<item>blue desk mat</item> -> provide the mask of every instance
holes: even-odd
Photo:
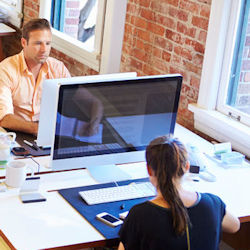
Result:
[[[139,203],[152,199],[152,197],[141,198],[137,199],[120,201],[115,202],[105,203],[94,205],[89,205],[80,197],[79,193],[80,191],[96,189],[100,188],[116,186],[114,182],[109,183],[78,187],[74,188],[62,189],[57,192],[61,195],[90,223],[107,239],[115,239],[119,237],[118,233],[120,229],[121,225],[116,227],[112,227],[107,225],[100,221],[95,218],[96,215],[102,212],[107,212],[116,217],[119,218],[119,213],[121,213],[130,210],[130,208]],[[128,184],[132,182],[139,182],[148,181],[148,178],[144,178],[142,179],[137,179],[117,182],[119,186]],[[124,209],[120,209],[121,205],[124,205]]]

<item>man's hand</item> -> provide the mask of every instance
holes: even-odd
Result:
[[[91,136],[97,134],[99,130],[99,122],[97,122],[97,119],[96,121],[82,124],[78,132],[78,135],[81,136]]]
[[[12,114],[6,114],[0,122],[0,126],[15,131],[19,131],[35,135],[37,135],[38,129],[38,122],[35,122],[27,121],[20,117],[16,115]]]

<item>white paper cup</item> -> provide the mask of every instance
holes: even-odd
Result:
[[[15,188],[21,187],[26,178],[26,163],[21,161],[12,161],[8,163],[6,167],[6,184],[11,187],[17,187]]]

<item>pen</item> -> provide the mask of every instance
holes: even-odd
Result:
[[[39,148],[30,142],[26,140],[23,140],[24,143],[29,146],[36,150],[39,150],[37,149]]]

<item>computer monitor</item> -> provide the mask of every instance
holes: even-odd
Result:
[[[123,80],[115,80],[78,83],[74,84],[73,77],[71,84],[63,83],[59,86],[58,93],[58,100],[56,126],[54,141],[52,149],[52,155],[51,166],[53,170],[62,170],[69,169],[86,168],[93,172],[106,176],[108,181],[117,180],[118,176],[111,176],[112,174],[117,175],[115,168],[111,168],[111,172],[107,172],[106,166],[116,164],[145,161],[145,149],[149,142],[156,137],[166,134],[173,134],[175,126],[182,81],[182,75],[161,75],[159,76],[136,77]]]
[[[40,114],[38,130],[37,138],[36,142],[39,147],[51,147],[53,140],[54,133],[55,129],[55,124],[57,109],[58,98],[59,88],[61,84],[73,85],[78,84],[82,84],[86,82],[91,83],[89,82],[94,82],[102,80],[103,81],[113,79],[113,80],[126,79],[132,77],[136,77],[136,72],[127,72],[125,73],[119,73],[98,75],[84,76],[80,76],[68,78],[46,79],[43,83],[43,89],[41,101]]]

